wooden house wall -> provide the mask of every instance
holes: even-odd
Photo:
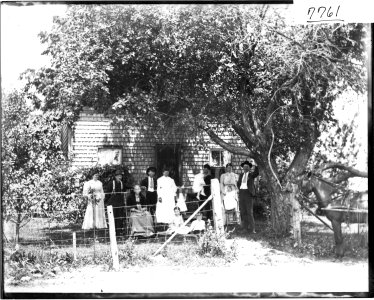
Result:
[[[120,146],[122,149],[122,163],[127,166],[137,182],[144,178],[147,167],[156,165],[156,147],[159,141],[150,130],[146,131],[142,131],[135,128],[127,129],[122,129],[117,126],[113,126],[110,120],[90,109],[84,109],[81,114],[73,129],[70,153],[71,153],[74,167],[85,167],[94,166],[98,161],[98,148]],[[210,140],[208,136],[203,137],[209,142],[209,149],[200,149],[194,145],[193,138],[186,140],[180,135],[167,138],[162,142],[168,144],[180,144],[181,148],[181,176],[184,186],[188,186],[192,184],[193,176],[201,171],[203,164],[210,163],[210,149],[220,149],[220,147]],[[240,163],[249,157],[232,154],[231,161],[234,165],[234,171],[240,174]],[[227,142],[242,145],[241,141],[227,134],[221,137]]]

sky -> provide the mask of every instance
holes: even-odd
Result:
[[[52,26],[53,16],[58,15],[63,15],[66,8],[66,5],[46,5],[18,6],[4,5],[1,6],[1,78],[2,88],[6,91],[19,87],[21,83],[18,80],[19,74],[29,68],[37,69],[49,63],[49,59],[45,56],[41,55],[44,49],[38,37],[39,32],[49,30]]]
[[[44,49],[40,42],[38,35],[41,31],[47,31],[51,29],[53,22],[53,16],[63,16],[66,9],[66,5],[49,4],[39,4],[24,6],[14,6],[1,4],[1,79],[2,89],[6,92],[20,87],[22,83],[18,80],[20,73],[29,68],[37,69],[49,63],[48,57],[41,55]],[[360,154],[360,162],[359,166],[363,168],[367,168],[367,163],[366,159],[367,155],[367,98],[353,95],[349,95],[350,100],[349,103],[344,99],[340,99],[335,105],[335,111],[337,116],[342,120],[348,120],[352,118],[355,112],[359,112],[358,121],[357,139],[363,144],[363,150]],[[298,11],[296,5],[292,10],[292,14]],[[355,3],[363,3],[363,0],[356,0]],[[300,3],[300,0],[295,0],[295,4]],[[353,11],[351,18],[356,15]],[[370,17],[374,19],[374,15],[372,13]],[[365,21],[368,18],[364,16]],[[349,8],[354,11],[353,7]],[[344,6],[342,9],[344,13]],[[352,4],[352,1],[348,2]]]

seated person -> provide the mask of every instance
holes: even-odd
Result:
[[[206,221],[202,220],[202,213],[200,212],[199,211],[196,215],[196,220],[193,221],[190,227],[190,233],[197,234],[199,234],[204,233],[204,232],[206,228],[205,222]]]
[[[169,225],[168,231],[166,232],[170,234],[176,232],[179,234],[186,234],[190,231],[189,227],[183,225],[184,223],[183,217],[182,217],[180,209],[177,205],[174,209],[174,216],[172,221]]]
[[[150,236],[154,235],[154,228],[153,219],[151,215],[147,210],[146,205],[145,207],[146,201],[145,196],[141,194],[141,189],[139,185],[135,185],[133,190],[127,199],[127,204],[130,209],[130,216],[131,236]]]

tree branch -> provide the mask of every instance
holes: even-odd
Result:
[[[298,175],[304,170],[306,166],[310,156],[313,151],[315,144],[317,140],[317,133],[318,129],[311,122],[308,124],[303,124],[300,126],[304,126],[305,134],[304,139],[301,143],[295,155],[295,156],[287,170],[285,178],[292,180],[293,177]]]
[[[271,29],[268,25],[268,29],[269,29],[279,35],[289,40],[294,44],[298,46],[305,51],[307,50],[304,46],[295,40],[276,30],[272,28]]]
[[[346,177],[344,178],[347,178],[345,180],[351,177],[368,177],[368,173],[366,172],[360,171],[352,167],[350,167],[344,164],[335,162],[328,162],[330,163],[326,163],[319,167],[316,171],[317,173],[321,173],[326,170],[335,168],[347,171],[350,174],[346,174],[340,178]],[[342,179],[340,182],[343,181]]]
[[[248,149],[252,149],[254,150],[253,146],[257,143],[257,144],[259,143],[255,136],[251,134],[249,137],[247,136],[245,131],[242,126],[236,125],[237,124],[233,124],[231,125],[234,130],[239,136],[244,143],[245,143],[248,148]],[[252,143],[252,145],[250,144],[248,143]]]
[[[284,83],[274,92],[272,97],[271,98],[267,107],[266,114],[266,121],[264,125],[265,128],[270,129],[271,126],[272,128],[272,122],[274,114],[278,109],[292,105],[292,103],[276,107],[276,98],[275,98],[279,91],[280,91],[286,87],[293,85],[297,82],[299,73],[298,72],[295,76]]]
[[[212,129],[204,129],[205,131],[212,140],[220,146],[226,150],[232,153],[240,155],[248,156],[252,156],[252,152],[246,149],[241,147],[233,146],[224,141],[215,133],[214,133]]]
[[[339,174],[334,177],[329,179],[329,181],[334,182],[332,183],[338,184],[346,181],[350,178],[355,177],[350,173],[345,172],[340,174]]]
[[[272,172],[274,177],[275,177],[278,184],[281,189],[282,189],[282,186],[279,180],[272,167],[271,158],[271,153],[274,142],[274,133],[272,128],[271,127],[272,139],[272,140],[270,148],[268,154],[268,163],[270,168]]]
[[[244,123],[243,129],[245,133],[249,138],[254,139],[256,135],[259,135],[259,129],[258,124],[255,119],[251,110],[250,107],[247,107],[245,101],[245,83],[242,83],[241,86],[240,90],[241,94],[240,99],[240,103],[239,101],[241,112],[242,119],[243,125]],[[252,133],[248,130],[249,129],[251,129]]]

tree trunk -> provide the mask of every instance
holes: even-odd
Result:
[[[291,191],[290,189],[292,205],[291,218],[291,232],[293,235],[294,240],[296,241],[299,246],[301,243],[301,213],[300,204],[298,201],[296,197],[298,192],[299,192],[299,187],[295,184],[290,184]]]
[[[290,234],[291,228],[292,206],[292,194],[288,191],[283,191],[279,185],[275,177],[272,170],[270,168],[267,160],[259,159],[258,162],[259,168],[266,183],[267,190],[269,194],[271,201],[271,220],[272,228],[277,235],[282,236],[286,236]]]
[[[284,236],[289,236],[291,229],[291,218],[292,198],[290,193],[284,192],[279,189],[272,189],[271,194],[271,217],[272,227],[274,231],[277,235]]]
[[[17,221],[15,225],[16,227],[16,244],[20,243],[19,242],[20,229],[21,223],[21,214],[19,211],[17,214]]]

